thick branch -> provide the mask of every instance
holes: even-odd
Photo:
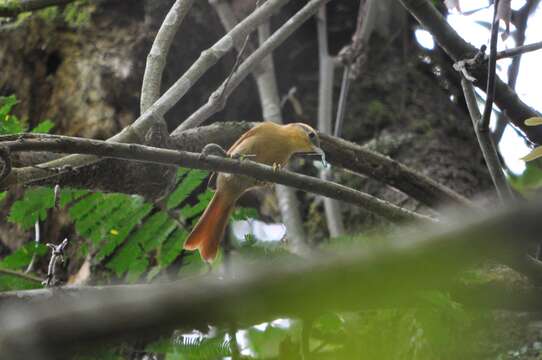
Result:
[[[124,159],[163,164],[171,164],[191,168],[224,172],[250,176],[259,180],[272,182],[311,192],[363,207],[368,210],[391,221],[434,221],[433,219],[401,208],[372,196],[338,184],[299,174],[288,171],[272,169],[272,167],[246,160],[241,161],[215,156],[202,157],[200,154],[183,151],[178,151],[133,144],[114,143],[96,140],[49,135],[40,140],[22,138],[15,141],[3,142],[3,146],[13,152],[24,151],[47,151],[65,153],[91,154],[97,156]],[[50,176],[50,170],[36,169],[43,172],[42,177]]]
[[[331,164],[368,176],[391,186],[434,209],[448,204],[472,207],[473,203],[449,188],[390,158],[348,141],[330,136],[320,134],[322,147],[326,153],[327,159]],[[200,152],[209,143],[215,143],[225,148],[231,146],[241,135],[252,127],[255,123],[234,122],[218,123],[181,132],[171,139],[176,149],[185,151]],[[1,136],[0,141],[18,140],[19,134],[9,136]],[[24,134],[25,138],[49,138],[48,135]],[[12,177],[17,180],[20,169],[14,169]],[[103,185],[105,189],[110,181],[104,176]],[[76,182],[69,186],[77,186]],[[100,170],[96,173],[105,173]],[[43,175],[51,175],[47,173]]]
[[[17,306],[3,306],[0,315],[0,346],[5,358],[57,358],[67,351],[71,351],[91,342],[108,341],[126,336],[161,332],[177,327],[185,329],[196,328],[210,324],[227,325],[233,321],[237,323],[252,324],[279,317],[298,317],[313,316],[326,311],[347,311],[398,305],[419,306],[424,303],[416,300],[416,291],[448,288],[457,272],[488,257],[500,259],[522,252],[524,248],[512,239],[521,238],[536,242],[542,230],[542,203],[537,203],[482,220],[473,220],[472,216],[462,219],[458,227],[418,233],[408,237],[403,233],[383,248],[362,251],[354,249],[340,255],[313,258],[304,262],[267,266],[232,268],[236,276],[218,279],[213,277],[189,279],[181,283],[86,290],[84,297],[54,296],[47,301]],[[519,304],[503,298],[503,304],[510,303],[521,308],[540,308],[540,290],[536,290],[518,298]],[[474,298],[470,302],[480,304],[488,295],[482,291],[482,299]],[[497,303],[499,298],[493,298],[490,305]]]
[[[147,57],[147,61],[143,79],[142,89],[140,103],[141,113],[143,113],[159,98],[163,73],[166,64],[167,56],[176,33],[193,4],[195,0],[176,0],[172,7],[166,16],[155,38],[150,51]]]
[[[450,56],[454,62],[465,59],[471,58],[476,54],[478,50],[468,43],[457,34],[444,18],[428,0],[399,0],[405,7],[418,21],[422,25],[432,34],[437,42],[445,51]],[[530,139],[538,143],[542,143],[542,132],[534,128],[525,126],[523,122],[526,118],[541,116],[539,113],[520,100],[517,94],[506,84],[496,76],[495,97],[495,102],[500,109],[506,112],[515,125],[521,129],[528,135]],[[475,85],[485,91],[487,76],[487,69],[486,64],[474,74],[478,80]]]

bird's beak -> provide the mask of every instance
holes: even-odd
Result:
[[[321,157],[321,161],[324,168],[327,168],[329,165],[329,163],[327,163],[326,158],[325,152],[319,147],[315,146],[313,146],[313,150],[315,154],[319,155]]]

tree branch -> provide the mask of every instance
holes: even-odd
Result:
[[[190,116],[173,131],[172,136],[176,135],[183,131],[200,125],[211,116],[225,107],[225,101],[237,86],[252,72],[256,69],[260,62],[282,43],[296,30],[317,11],[320,6],[332,0],[311,0],[289,20],[274,33],[253,53],[242,63],[238,70],[231,78],[227,89],[224,92],[224,87],[225,83],[222,83],[218,89],[213,92],[207,103]],[[224,101],[219,101],[220,94],[224,94]]]
[[[150,51],[147,57],[147,61],[143,79],[140,103],[140,110],[143,114],[160,96],[160,92],[163,73],[166,64],[167,56],[174,38],[179,28],[192,6],[195,0],[176,0],[166,16],[155,38]]]
[[[453,277],[461,270],[489,257],[503,259],[523,251],[527,243],[517,244],[516,238],[537,241],[542,230],[542,203],[538,202],[480,220],[470,215],[460,220],[457,226],[421,231],[410,236],[403,234],[386,242],[388,246],[364,250],[354,249],[339,254],[311,258],[304,262],[265,266],[232,268],[236,275],[225,279],[207,276],[169,284],[73,289],[61,289],[56,293],[46,290],[1,294],[0,298],[9,299],[16,295],[28,298],[51,297],[45,301],[3,306],[0,315],[0,346],[6,358],[55,358],[94,342],[100,342],[152,332],[158,333],[175,328],[190,329],[210,325],[227,325],[234,321],[241,324],[253,324],[279,317],[310,317],[326,311],[356,311],[363,309],[404,306],[424,306],[416,291],[451,288],[454,284]],[[505,291],[491,292],[495,296],[488,302],[488,291],[456,291],[470,305],[507,307],[540,310],[540,289],[515,293]],[[69,296],[78,292],[83,296]]]
[[[542,49],[542,41],[538,42],[526,45],[519,46],[515,48],[509,49],[504,50],[497,53],[496,58],[498,60],[506,58],[519,56],[526,53],[539,50]]]
[[[495,96],[496,59],[499,25],[500,19],[498,17],[499,0],[495,0],[494,5],[494,12],[491,26],[490,49],[489,59],[487,67],[488,67],[488,71],[486,91],[486,100],[482,117],[478,121],[477,125],[480,131],[485,132],[489,131],[489,127],[492,111],[493,113],[493,104]]]
[[[484,158],[495,187],[499,197],[504,203],[515,199],[514,195],[503,171],[498,155],[497,150],[489,132],[490,131],[483,131],[480,125],[481,115],[476,100],[473,85],[467,80],[462,78],[462,86],[466,102],[477,138]]]
[[[242,161],[210,155],[206,156],[196,153],[158,148],[134,144],[126,144],[71,137],[49,135],[40,140],[19,138],[19,140],[3,142],[2,145],[8,148],[13,152],[26,151],[46,151],[64,153],[90,154],[95,156],[134,160],[138,161],[162,164],[171,164],[191,168],[224,172],[249,176],[264,181],[277,183],[329,197],[362,207],[367,210],[391,221],[411,221],[434,222],[432,218],[406,210],[384,201],[345,186],[311,177],[283,170],[276,170],[269,166],[247,160]],[[42,169],[36,170],[44,172],[43,176],[50,176],[49,171]]]
[[[165,113],[171,109],[203,75],[239,42],[243,41],[249,33],[253,31],[290,0],[268,0],[217,42],[210,48],[202,52],[200,56],[184,74],[151,106],[132,124],[107,140],[111,142],[141,143],[150,127],[161,120]],[[99,161],[96,157],[90,156],[74,155],[51,161],[42,165],[48,167],[55,167],[59,168],[65,166],[78,167]],[[26,168],[18,173],[18,179],[9,176],[6,180],[7,184],[19,181],[27,182],[39,179],[42,173],[38,168]]]
[[[476,54],[478,50],[468,43],[457,34],[444,18],[428,0],[399,0],[404,6],[417,20],[422,25],[432,34],[437,42],[452,59],[455,62],[464,59],[471,58]],[[539,113],[521,101],[516,93],[496,76],[495,95],[495,102],[502,111],[505,111],[515,126],[521,129],[528,135],[530,139],[538,143],[542,143],[542,130],[531,127],[525,126],[523,122],[526,118],[541,116]],[[485,63],[474,75],[478,80],[475,85],[485,90],[487,79],[487,68]]]
[[[326,6],[324,3],[320,8],[316,18],[317,28],[319,66],[319,81],[318,104],[318,128],[321,133],[326,134],[332,134],[333,89],[334,85],[335,61],[329,54],[327,30],[328,32]],[[324,198],[324,209],[326,222],[330,237],[337,237],[343,235],[345,231],[340,203],[331,199]],[[331,180],[332,176],[331,169],[321,169],[319,175],[322,180]]]
[[[469,207],[474,207],[474,204],[461,195],[416,171],[390,158],[348,141],[320,133],[321,145],[326,154],[328,160],[332,165],[337,166],[365,175],[389,185],[434,209],[448,204]],[[224,122],[180,132],[170,140],[177,150],[196,152],[201,152],[205,145],[209,143],[215,143],[225,148],[231,146],[242,134],[250,129],[256,123],[234,122]],[[0,141],[15,141],[22,136],[27,139],[55,139],[55,135],[25,133],[21,135],[14,135],[0,136]],[[101,183],[105,190],[110,182],[106,175]],[[20,170],[14,168],[12,178],[17,179]],[[48,172],[42,171],[40,176],[51,176]],[[70,182],[69,186],[81,186],[76,182]],[[113,191],[122,191],[120,188]]]

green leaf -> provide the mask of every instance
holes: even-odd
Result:
[[[205,209],[212,198],[213,192],[208,190],[197,197],[198,201],[194,206],[187,205],[180,210],[181,216],[185,219],[189,219],[193,217],[201,214]]]
[[[41,122],[35,127],[30,131],[33,133],[49,133],[54,127],[55,126],[53,122],[52,121],[47,119]]]
[[[524,124],[528,126],[535,126],[542,125],[542,117],[532,117],[524,121]]]
[[[18,200],[12,205],[8,219],[9,221],[20,225],[25,230],[31,228],[37,220],[45,220],[47,216],[47,210],[54,207],[54,191],[50,188],[38,187],[40,188],[34,188],[26,191],[22,199]]]
[[[28,290],[33,289],[40,288],[42,287],[40,283],[19,277],[4,274],[0,274],[0,291]]]
[[[0,261],[0,267],[4,268],[17,270],[27,266],[31,261],[35,253],[37,257],[38,256],[42,256],[48,253],[48,248],[43,244],[36,244],[35,242],[31,242],[25,244],[11,254],[7,256]]]
[[[177,258],[181,251],[187,236],[188,236],[188,232],[184,229],[178,227],[174,232],[161,246],[159,250],[157,259],[159,264],[162,269],[168,266]]]
[[[187,173],[187,175],[182,179],[180,184],[171,195],[169,195],[166,202],[166,206],[168,210],[176,207],[184,201],[205,179],[208,175],[208,171],[196,170],[192,170]]]
[[[542,157],[542,146],[537,146],[539,147],[535,147],[530,153],[520,159],[525,161],[527,161],[526,162],[534,160],[538,158]]]
[[[12,96],[4,97],[0,97],[0,120],[2,120],[8,116],[13,108],[18,102],[15,95],[10,95]]]
[[[259,216],[258,211],[254,208],[237,207],[233,212],[231,220],[238,221],[246,220],[251,219],[257,219]]]
[[[126,212],[125,215],[113,229],[115,231],[108,233],[105,239],[102,243],[98,252],[95,257],[95,261],[101,261],[112,254],[118,246],[120,246],[130,233],[135,226],[140,223],[143,218],[152,210],[152,206],[149,204],[144,204],[140,206],[134,206],[131,210]]]

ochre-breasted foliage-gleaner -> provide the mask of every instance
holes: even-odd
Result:
[[[324,154],[320,147],[320,143],[318,135],[314,129],[304,123],[296,123],[281,125],[270,122],[263,122],[244,133],[230,148],[227,152],[228,156],[245,158],[274,167],[281,167],[285,165],[293,154],[306,153],[315,153],[320,155],[325,163]],[[185,242],[184,249],[189,250],[199,250],[200,254],[205,261],[209,262],[215,259],[217,252],[231,213],[236,202],[244,192],[256,186],[261,186],[262,182],[246,176],[221,173],[216,178],[216,192],[202,215]]]

